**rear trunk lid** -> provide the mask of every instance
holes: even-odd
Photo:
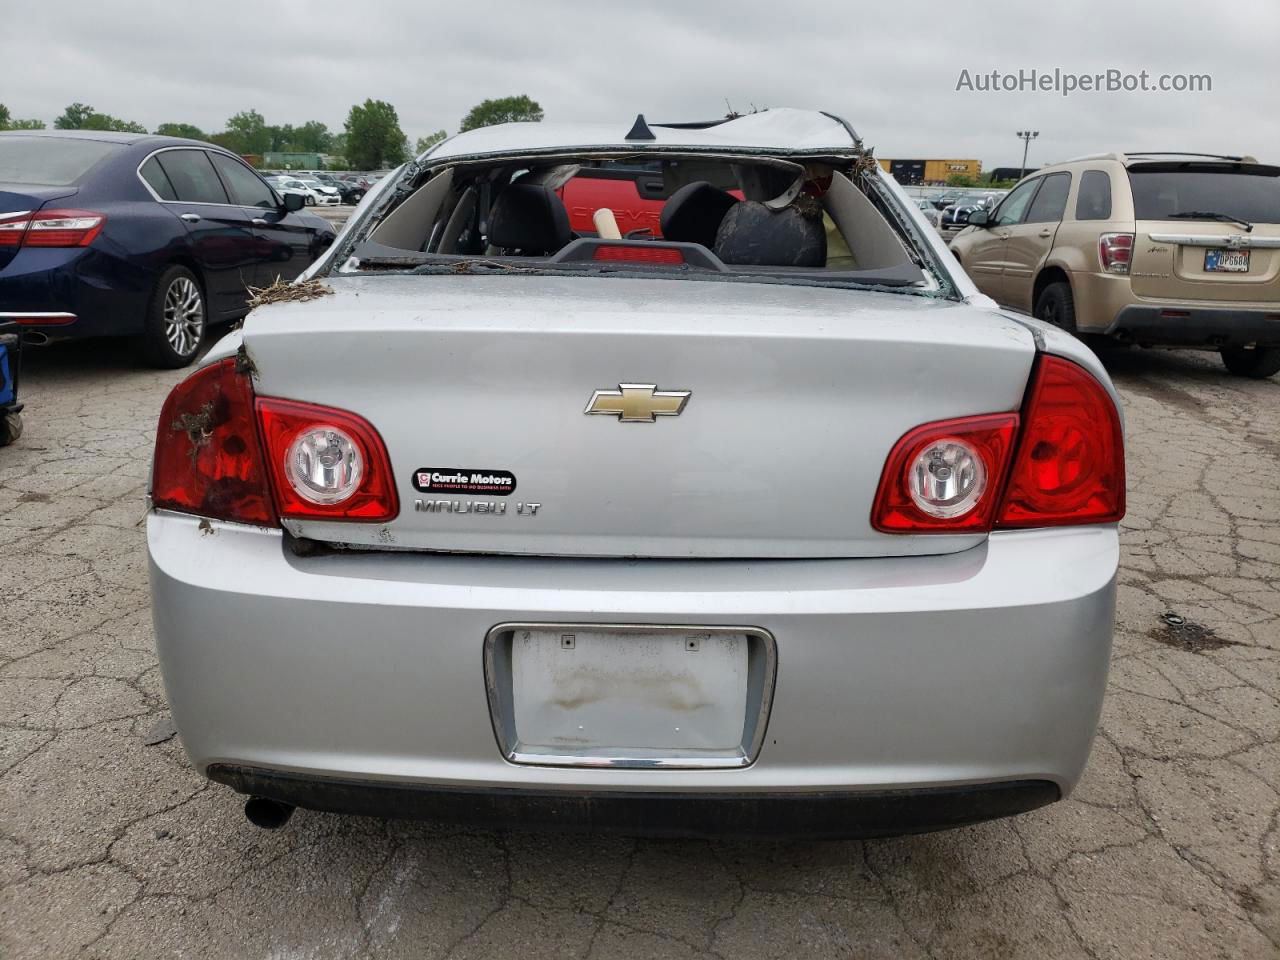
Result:
[[[326,542],[377,548],[581,556],[738,557],[890,556],[957,551],[982,541],[982,535],[908,536],[882,534],[871,528],[870,511],[884,462],[893,444],[911,427],[939,419],[1018,409],[1035,353],[1033,337],[1019,323],[989,311],[920,296],[783,285],[586,277],[385,276],[329,278],[334,294],[305,304],[275,304],[254,311],[243,330],[259,393],[347,409],[369,419],[387,443],[400,501],[400,515],[386,524],[287,521],[291,533]],[[601,408],[673,409],[688,390],[679,415],[658,415],[653,422],[622,422],[617,415],[583,415],[594,398]],[[624,383],[642,385],[638,393],[615,397]]]
[[[1136,164],[1129,168],[1136,215],[1136,237],[1131,269],[1132,287],[1135,294],[1146,298],[1273,306],[1280,297],[1280,168],[1247,163],[1182,161]]]

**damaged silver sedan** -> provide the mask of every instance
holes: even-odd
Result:
[[[713,123],[509,124],[450,138],[379,184],[301,286],[252,312],[167,399],[159,424],[147,527],[157,643],[171,709],[191,760],[203,774],[246,795],[253,822],[279,827],[294,808],[669,835],[867,836],[948,827],[1033,809],[1070,792],[1088,757],[1107,674],[1124,485],[1123,439],[1115,392],[1095,357],[1077,341],[1032,319],[1003,313],[980,294],[846,122],[822,112],[773,110]]]

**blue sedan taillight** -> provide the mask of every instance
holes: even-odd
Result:
[[[99,235],[107,219],[104,214],[81,210],[61,209],[52,209],[35,212],[8,213],[0,216],[0,249],[25,247],[86,247]]]

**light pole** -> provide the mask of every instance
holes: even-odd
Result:
[[[1024,141],[1024,153],[1021,171],[1019,179],[1025,177],[1026,173],[1029,144],[1032,139],[1038,138],[1040,131],[1031,131],[1018,131],[1016,135]]]

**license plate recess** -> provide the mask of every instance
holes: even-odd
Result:
[[[769,632],[753,627],[529,623],[498,625],[486,637],[485,666],[492,721],[500,748],[510,762],[542,765],[687,768],[748,766],[756,757],[767,721],[776,671],[776,646]]]

